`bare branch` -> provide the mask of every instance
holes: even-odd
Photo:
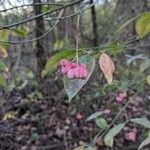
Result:
[[[60,3],[32,3],[30,4],[26,4],[18,6],[13,7],[11,8],[0,10],[0,13],[3,12],[9,11],[15,9],[23,7],[33,6],[46,5],[51,5],[64,6],[64,4]]]
[[[17,26],[25,23],[33,20],[42,16],[47,15],[51,13],[55,12],[59,10],[61,10],[76,4],[83,2],[85,0],[77,0],[73,2],[58,8],[54,10],[42,13],[38,15],[36,15],[30,18],[22,20],[22,21],[8,25],[1,27],[0,30],[5,29],[9,29],[9,28]]]

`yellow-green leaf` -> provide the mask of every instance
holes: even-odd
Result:
[[[146,78],[147,81],[150,86],[150,76],[149,74]]]
[[[125,124],[126,123],[123,123],[119,124],[115,126],[111,129],[109,131],[105,136],[104,139],[105,145],[110,146],[108,147],[113,147],[113,141],[115,136],[124,128]]]
[[[10,46],[10,44],[5,41],[8,41],[9,40],[10,30],[8,29],[2,29],[4,30],[0,30],[0,46],[4,46],[2,47],[6,46]]]
[[[5,77],[1,75],[0,78],[0,86],[5,88],[7,85]]]
[[[75,150],[85,150],[85,146],[80,146],[74,149]]]
[[[99,128],[104,129],[108,128],[107,127],[107,123],[105,119],[101,117],[98,117],[96,120],[96,124]]]
[[[0,39],[3,40],[1,39],[5,40],[9,40],[8,39],[10,33],[10,30],[8,29],[2,29],[4,30],[0,30]]]
[[[150,12],[145,12],[144,14],[140,16],[136,22],[135,27],[136,31],[140,38],[141,37],[142,38],[143,37],[149,33],[150,33]]]
[[[13,28],[12,30],[11,28],[11,33],[16,36],[22,37],[26,37],[27,35],[27,31],[24,29]]]
[[[7,58],[8,56],[8,55],[7,51],[3,45],[0,45],[0,58]]]
[[[9,69],[1,59],[0,61],[0,72],[8,72],[9,70]]]
[[[12,120],[16,119],[16,117],[17,113],[13,111],[12,111],[5,113],[5,114],[3,118],[3,120],[5,120],[14,119]]]
[[[74,50],[68,50],[58,53],[50,58],[47,62],[45,66],[45,68],[42,73],[42,76],[44,76],[48,74],[53,72],[57,67],[58,66],[61,59],[73,59],[75,57],[76,53]]]
[[[55,41],[54,45],[54,49],[57,50],[58,49],[62,49],[64,45],[63,41],[62,40],[59,40]]]

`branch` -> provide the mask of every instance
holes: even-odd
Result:
[[[38,15],[36,15],[30,18],[22,20],[22,21],[12,24],[1,27],[0,30],[6,29],[10,29],[9,28],[17,26],[25,23],[33,20],[42,16],[47,15],[51,13],[55,12],[59,10],[64,9],[71,6],[79,3],[85,0],[77,0],[73,2],[58,8],[54,10],[42,13]]]
[[[51,5],[64,6],[62,3],[53,3],[47,2],[49,3],[36,3],[26,4],[18,6],[13,7],[11,8],[0,10],[0,13],[3,12],[9,11],[15,9],[28,6],[33,6],[46,5]]]
[[[92,18],[93,30],[92,28],[93,32],[93,44],[94,48],[96,46],[98,46],[98,34],[97,27],[97,23],[96,12],[94,4],[91,8],[91,14]],[[93,4],[93,0],[90,0],[90,4]]]
[[[39,40],[43,38],[48,34],[57,26],[58,22],[57,21],[60,20],[58,21],[62,20],[72,17],[73,17],[79,14],[80,13],[82,13],[90,8],[98,2],[98,0],[96,1],[86,8],[85,7],[82,11],[80,7],[79,9],[80,10],[76,12],[67,16],[61,17],[63,16],[59,16],[55,18],[46,18],[47,21],[56,20],[56,21],[57,23],[51,28],[53,29],[51,29],[45,33],[41,36],[38,37],[34,39],[21,41],[4,41],[0,40],[0,43],[4,43],[15,44],[20,44],[34,42]]]

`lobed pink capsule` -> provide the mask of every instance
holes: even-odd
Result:
[[[88,77],[88,72],[86,66],[86,64],[82,64],[72,63],[65,59],[63,59],[60,61],[61,69],[61,73],[64,75],[68,75],[66,76],[70,79],[78,78],[79,79],[86,79],[87,75]]]

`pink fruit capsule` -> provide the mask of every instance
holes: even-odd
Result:
[[[83,69],[82,72],[82,79],[83,79],[87,78],[88,74],[87,69]]]
[[[118,96],[116,96],[116,101],[119,102],[123,102],[124,100],[122,97]]]
[[[75,77],[75,69],[70,69],[67,73],[67,77],[70,79],[74,79]]]
[[[136,141],[136,133],[132,131],[126,134],[125,135],[126,139],[127,139],[134,142]]]
[[[125,92],[120,92],[118,95],[123,98],[126,98],[127,97],[127,93]]]

